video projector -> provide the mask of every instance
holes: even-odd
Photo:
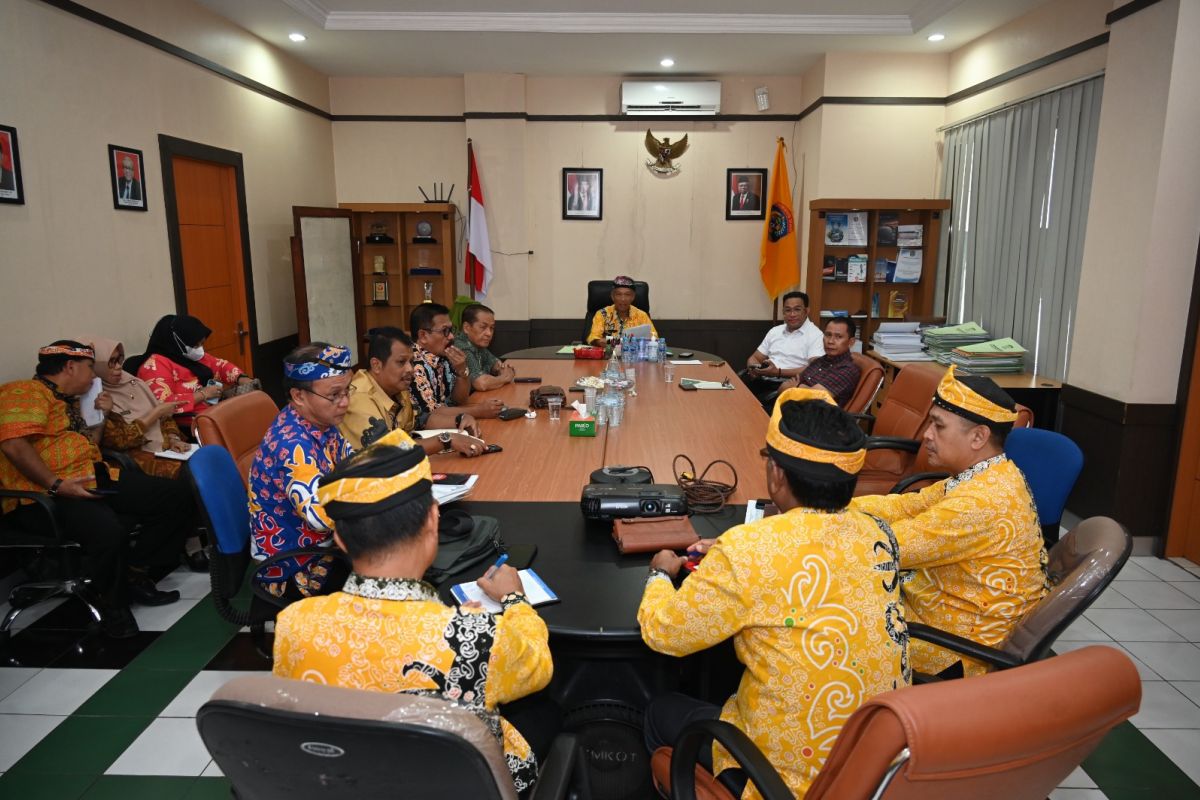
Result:
[[[583,488],[580,502],[583,514],[587,519],[610,520],[617,518],[674,516],[688,514],[687,500],[682,490],[675,484],[635,484],[615,485],[589,484]]]

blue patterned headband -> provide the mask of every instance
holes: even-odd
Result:
[[[335,345],[330,345],[321,350],[317,355],[310,360],[296,364],[284,362],[285,376],[290,379],[304,381],[315,381],[320,379],[340,376],[350,371],[352,367],[350,350],[346,347]]]

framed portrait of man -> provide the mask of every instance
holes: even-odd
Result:
[[[114,207],[119,210],[147,211],[144,163],[142,151],[136,149],[109,144],[108,149]]]
[[[562,168],[562,219],[575,219],[598,220],[602,219],[602,168]]]
[[[0,125],[0,203],[25,204],[16,129],[6,125]]]
[[[727,198],[725,219],[730,220],[742,219],[761,220],[765,219],[765,207],[766,201],[765,192],[768,170],[753,168],[740,169],[730,168],[727,172],[725,192]]]

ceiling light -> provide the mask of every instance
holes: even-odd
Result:
[[[941,33],[934,33],[927,37],[928,41],[933,42],[939,42],[945,39],[945,35]]]
[[[674,59],[669,57],[663,58],[660,62],[661,67],[672,67],[675,63]]]
[[[654,87],[655,91],[664,92],[668,90],[666,85],[662,84],[656,84]]]
[[[289,34],[288,38],[293,42],[299,43],[305,41],[307,37],[303,34],[298,32],[294,32]]]

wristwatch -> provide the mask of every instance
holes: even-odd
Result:
[[[502,597],[500,601],[503,610],[507,610],[512,606],[522,603],[527,603],[529,602],[526,596],[523,592],[515,591],[507,594]]]
[[[56,478],[54,482],[50,486],[47,490],[47,494],[51,496],[55,496],[62,484],[64,482],[62,478]]]
[[[438,434],[438,438],[442,445],[441,453],[447,453],[452,451],[451,442],[451,435],[448,431]]]

